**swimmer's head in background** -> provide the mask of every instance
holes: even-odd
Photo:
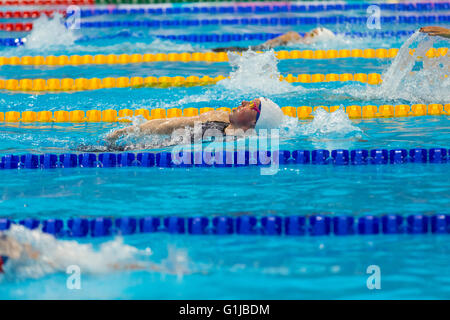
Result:
[[[305,38],[318,38],[316,37],[331,38],[335,36],[335,35],[331,30],[321,27],[317,27],[319,28],[316,28],[310,32],[306,33]]]

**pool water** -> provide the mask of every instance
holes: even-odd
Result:
[[[18,240],[28,242],[43,253],[42,260],[7,263],[5,275],[0,275],[0,299],[351,299],[448,299],[450,295],[449,261],[450,247],[447,234],[299,237],[176,235],[161,233],[82,239],[56,239],[39,231],[14,226],[8,233]],[[279,143],[282,150],[405,148],[449,148],[450,121],[448,115],[350,120],[342,108],[352,105],[450,104],[449,56],[431,59],[408,55],[409,47],[423,53],[430,48],[448,47],[448,41],[419,35],[392,38],[350,37],[341,34],[332,39],[324,38],[310,46],[293,45],[275,50],[399,48],[406,42],[396,60],[358,58],[277,60],[273,51],[260,54],[245,53],[237,63],[161,62],[118,65],[44,66],[0,66],[0,79],[157,76],[231,76],[215,85],[185,88],[118,88],[68,93],[32,94],[0,90],[0,112],[108,109],[234,107],[242,101],[265,96],[282,106],[342,106],[332,114],[319,109],[314,120],[288,121],[281,130]],[[0,217],[14,220],[81,217],[208,216],[322,215],[379,216],[390,213],[403,215],[449,213],[450,166],[450,162],[441,164],[409,164],[376,166],[282,165],[276,175],[262,176],[259,167],[223,168],[85,168],[42,170],[1,170]],[[18,48],[0,47],[0,56],[146,53],[207,51],[213,47],[255,45],[257,41],[192,43],[159,39],[155,36],[168,34],[279,33],[289,31],[307,32],[316,25],[276,26],[233,26],[156,29],[136,28],[114,28],[67,30],[57,19],[36,19],[31,34],[0,31],[0,37],[27,37],[26,45]],[[79,153],[81,146],[104,149],[104,135],[126,123],[0,123],[0,154]],[[295,83],[279,82],[278,76],[301,73],[384,73],[382,86],[373,86],[355,82]],[[67,290],[65,267],[78,264],[82,271],[82,290]],[[109,270],[106,264],[137,263],[158,265],[158,270]],[[381,290],[369,290],[367,267],[378,265],[381,271]],[[137,15],[111,16],[82,18],[91,21],[140,20],[157,18]],[[334,32],[368,32],[364,24],[325,25]],[[132,152],[170,150],[147,143],[135,144],[125,140]],[[382,24],[380,31],[403,30],[416,31],[422,24]],[[332,15],[332,13],[285,13],[257,14],[261,17]],[[170,15],[164,19],[210,19],[206,14]],[[339,13],[348,16],[366,16],[364,9]],[[385,15],[429,14],[392,11]],[[228,14],[215,14],[214,19],[229,18]]]

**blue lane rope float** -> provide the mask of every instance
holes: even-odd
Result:
[[[110,153],[54,154],[42,154],[6,155],[1,158],[0,169],[33,169],[74,168],[78,167],[85,168],[144,167],[174,168],[179,167],[224,167],[267,166],[275,164],[288,165],[292,164],[303,165],[335,165],[339,166],[354,165],[379,165],[413,163],[450,163],[450,151],[445,148],[433,148],[429,149],[419,148],[408,149],[375,149],[369,150],[365,149],[349,150],[340,149],[331,151],[322,149],[314,150],[296,150],[292,151],[282,150],[273,152],[269,151],[218,151],[214,153],[192,152],[180,152],[173,158],[172,152],[148,153],[132,153],[128,152],[118,153]]]
[[[155,15],[198,14],[206,14],[210,15],[219,14],[275,14],[292,12],[293,13],[314,13],[328,11],[341,11],[366,10],[371,5],[378,5],[382,11],[404,11],[408,12],[419,11],[441,11],[450,10],[450,3],[386,3],[350,4],[330,4],[324,5],[320,4],[298,5],[285,4],[281,5],[266,4],[256,5],[238,5],[232,6],[228,5],[220,6],[198,6],[194,5],[184,6],[160,7],[136,6],[123,8],[115,7],[104,8],[98,7],[80,10],[80,14],[81,18],[105,15]],[[0,19],[34,19],[39,17],[44,14],[51,16],[55,13],[52,10],[48,11],[0,11]],[[74,13],[70,13],[65,16],[69,17]],[[65,10],[60,12],[66,14]]]
[[[120,217],[115,219],[108,217],[99,217],[90,219],[77,217],[66,220],[58,219],[51,219],[39,220],[32,218],[28,218],[18,221],[11,220],[7,218],[0,218],[0,232],[9,230],[12,224],[20,224],[31,230],[40,229],[44,232],[59,237],[71,237],[78,238],[136,234],[164,232],[172,234],[205,235],[241,235],[300,236],[317,236],[378,235],[407,234],[415,235],[422,234],[450,234],[450,215],[440,213],[432,215],[417,214],[406,216],[395,214],[388,214],[380,216],[365,215],[358,218],[347,215],[323,215],[301,216],[297,215],[283,216],[272,215],[259,217],[253,216],[223,216],[207,217],[203,216],[187,217],[174,216],[164,217],[148,216],[139,218],[133,217]]]
[[[80,22],[80,28],[106,28],[125,27],[129,28],[134,27],[157,28],[181,28],[205,26],[232,25],[253,25],[270,26],[317,25],[357,24],[366,24],[368,18],[364,16],[360,17],[335,16],[325,17],[308,17],[292,17],[252,18],[211,19],[199,19],[161,20],[133,20],[111,21],[102,21]],[[438,15],[416,16],[383,16],[379,19],[381,23],[411,24],[421,24],[444,23],[450,22],[450,15]]]
[[[222,34],[193,34],[171,35],[156,35],[155,37],[164,40],[201,43],[208,42],[215,42],[219,43],[228,42],[255,41],[264,41],[269,40],[281,35],[283,33],[245,33],[239,34],[226,33]],[[416,31],[414,30],[400,30],[396,31],[382,31],[360,32],[339,32],[335,34],[355,38],[367,38],[369,37],[373,39],[380,38],[398,38],[410,36]],[[77,42],[90,41],[105,39],[126,38],[148,38],[148,35],[143,35],[141,36],[128,31],[122,31],[116,34],[100,36],[86,36],[77,40]],[[26,38],[0,38],[0,46],[13,47],[21,46],[26,44]],[[304,33],[298,33],[304,37]]]
[[[25,44],[26,40],[26,38],[0,38],[0,46],[13,47],[21,46]]]
[[[450,3],[383,3],[377,4],[373,3],[365,4],[353,4],[330,4],[324,5],[320,4],[300,5],[293,5],[289,4],[285,5],[247,5],[225,6],[208,6],[200,7],[196,6],[182,7],[174,7],[152,8],[143,7],[121,8],[99,8],[80,10],[81,17],[88,17],[104,15],[164,15],[187,14],[246,14],[259,14],[282,13],[293,12],[293,13],[333,11],[342,11],[365,10],[371,5],[378,5],[382,11],[405,11],[412,12],[417,11],[422,12],[450,10]]]

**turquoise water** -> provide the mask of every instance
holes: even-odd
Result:
[[[10,235],[18,240],[31,243],[43,255],[39,261],[22,260],[6,266],[6,274],[0,277],[0,299],[26,298],[155,299],[366,299],[425,298],[446,299],[450,298],[450,280],[447,274],[450,249],[447,235],[392,235],[336,237],[190,236],[161,233],[68,241],[14,227]],[[0,218],[21,219],[28,217],[42,219],[46,218],[148,216],[286,215],[343,214],[355,216],[395,213],[402,215],[448,213],[450,184],[449,163],[338,167],[283,165],[275,176],[261,176],[259,168],[125,168],[105,169],[1,170]],[[244,99],[266,96],[282,106],[415,104],[449,103],[448,56],[439,60],[421,59],[400,54],[398,60],[384,59],[276,60],[271,52],[259,56],[248,55],[234,65],[227,63],[149,63],[145,64],[48,67],[0,66],[0,78],[60,78],[67,77],[229,75],[230,79],[213,86],[163,89],[109,89],[72,93],[29,94],[0,91],[0,112],[20,111],[207,107],[234,107]],[[280,148],[290,150],[302,149],[411,148],[449,147],[450,122],[448,116],[435,116],[383,119],[351,120],[341,111],[329,115],[320,112],[314,121],[289,122],[283,126],[280,138]],[[107,40],[76,40],[87,36],[94,37],[117,34],[125,29],[85,29],[68,32],[55,20],[39,19],[24,48],[0,48],[1,56],[69,54],[184,52],[203,51],[225,43],[185,43],[157,40],[155,34],[239,33],[288,31],[287,27],[237,26],[160,30],[130,29],[134,37],[118,37]],[[24,124],[0,123],[0,154],[50,153],[76,152],[80,146],[102,147],[104,135],[123,124]],[[279,74],[320,73],[347,73],[384,73],[387,85],[380,87],[351,83],[287,84],[275,80]],[[312,49],[400,48],[407,38],[378,39],[337,37],[322,39],[313,45]],[[406,45],[419,51],[434,47],[448,47],[448,42],[415,35]],[[82,290],[67,290],[66,266],[78,264],[82,271]],[[369,290],[366,285],[369,265],[378,265],[381,270],[381,290]],[[111,270],[108,266],[118,263],[157,264],[158,271]],[[366,26],[356,25],[329,26],[333,32],[364,31]],[[153,150],[152,140],[137,144],[128,143],[132,151]],[[382,25],[382,30],[416,30],[420,25]],[[297,26],[294,30],[304,32],[314,26]],[[237,42],[224,45],[251,45],[257,42]],[[1,32],[0,37],[27,36]],[[114,17],[95,17],[88,20],[110,20]],[[303,44],[283,49],[307,49]],[[364,12],[349,12],[349,16],[364,15]]]

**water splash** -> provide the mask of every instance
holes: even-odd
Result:
[[[273,50],[262,53],[257,53],[250,50],[241,54],[233,53],[228,53],[229,61],[233,70],[230,74],[229,79],[225,79],[219,82],[218,86],[224,87],[225,89],[233,91],[263,95],[279,94],[293,91],[297,89],[288,82],[279,80],[280,74],[277,67],[278,61]]]
[[[31,278],[36,279],[53,273],[65,273],[68,266],[74,265],[78,266],[83,274],[99,274],[123,270],[137,270],[158,271],[164,274],[173,274],[179,276],[191,272],[187,252],[180,250],[169,250],[169,256],[159,264],[149,264],[146,260],[153,252],[148,248],[142,250],[124,243],[121,237],[101,244],[97,250],[92,244],[83,244],[73,240],[59,240],[39,230],[31,230],[19,225],[12,225],[10,229],[4,232],[6,236],[22,245],[26,244],[31,246],[32,250],[39,254],[35,259],[31,258],[24,254],[17,259],[9,259],[5,267],[5,273],[0,276],[0,280],[4,279],[10,281],[27,279]]]
[[[160,39],[151,34],[133,33],[136,37],[128,37],[117,43],[117,40],[123,32],[118,33],[116,37],[113,35],[106,35],[102,37],[92,37],[82,36],[82,31],[80,30],[66,28],[64,16],[59,13],[55,13],[53,19],[43,15],[33,22],[33,29],[29,35],[25,38],[25,45],[20,47],[12,48],[8,48],[3,51],[1,55],[8,56],[35,54],[62,54],[73,53],[80,54],[99,53],[99,49],[103,52],[119,54],[125,52],[146,53],[169,52],[190,52],[199,51],[200,48],[189,43],[181,43]]]
[[[157,101],[152,107],[164,108],[183,107],[190,106],[195,107],[195,104],[205,102],[213,102],[216,107],[222,106],[235,107],[239,105],[242,100],[249,100],[263,96],[276,99],[279,96],[284,98],[288,95],[295,95],[306,91],[302,86],[294,86],[285,81],[279,81],[280,73],[277,68],[278,60],[273,51],[269,51],[262,53],[258,53],[251,51],[246,51],[241,56],[233,53],[229,53],[231,66],[234,70],[230,74],[231,77],[218,82],[216,86],[199,88],[200,94],[189,94],[190,91],[174,92],[172,101]],[[193,88],[190,90],[197,90]]]
[[[314,113],[314,118],[311,122],[300,127],[300,133],[315,138],[339,139],[346,138],[362,138],[362,130],[354,125],[349,118],[347,113],[341,108],[331,113],[328,112],[322,108],[318,108]]]
[[[73,265],[79,266],[84,273],[102,273],[112,271],[112,265],[134,261],[139,253],[139,249],[124,244],[120,238],[105,243],[100,246],[99,250],[95,250],[91,244],[81,244],[75,241],[66,241],[58,240],[53,237],[38,230],[29,230],[22,226],[12,225],[9,231],[4,232],[7,236],[21,244],[29,244],[39,255],[36,260],[23,255],[18,259],[9,259],[5,267],[5,277],[12,279],[39,278],[51,273],[65,273],[68,266]]]
[[[379,99],[385,102],[387,99],[408,101],[408,103],[419,103],[446,102],[450,100],[450,80],[449,76],[450,66],[450,59],[446,56],[434,58],[426,58],[426,52],[439,40],[435,37],[431,37],[417,31],[403,44],[394,60],[387,70],[382,75],[383,83],[378,86],[366,86],[364,91],[359,85],[349,85],[339,89],[334,90],[333,93],[338,95],[347,94],[354,98],[365,100]],[[409,53],[411,48],[415,48],[414,56]]]
[[[425,39],[426,35],[422,33],[416,32],[406,41],[400,49],[396,57],[390,66],[382,76],[383,81],[379,89],[379,90],[388,95],[391,95],[398,90],[402,82],[412,70],[418,56],[424,56],[427,50],[432,47],[434,41],[431,39],[427,41],[422,41]],[[412,57],[409,53],[411,45],[417,40],[418,46],[413,56]]]
[[[75,31],[67,29],[64,24],[64,19],[61,13],[55,13],[54,18],[48,18],[45,14],[33,22],[33,29],[30,34],[26,38],[26,49],[33,50],[38,50],[42,51],[53,50],[57,48],[63,48],[73,46],[77,38]]]

